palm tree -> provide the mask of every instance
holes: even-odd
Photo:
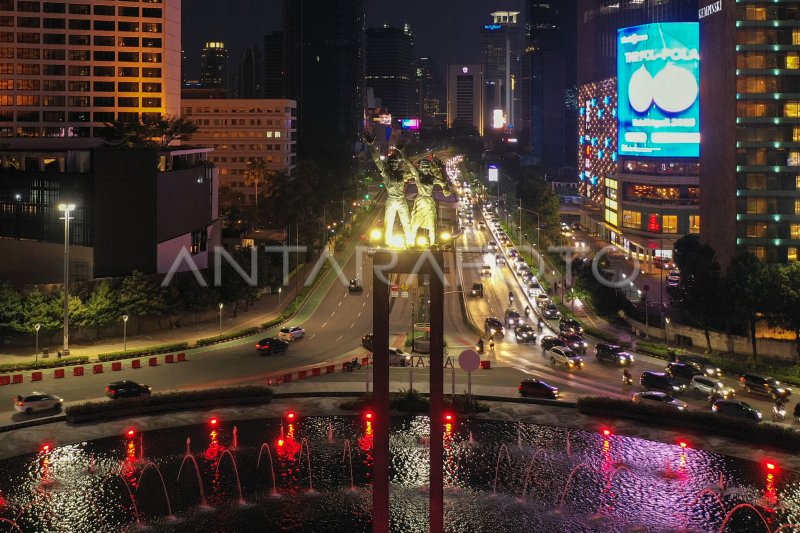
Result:
[[[270,172],[264,159],[259,157],[260,158],[249,158],[246,164],[245,175],[246,182],[248,186],[253,185],[255,192],[255,205],[258,206],[258,186],[265,183]]]

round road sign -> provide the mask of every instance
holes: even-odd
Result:
[[[461,369],[467,372],[472,372],[478,369],[480,365],[480,358],[479,354],[475,351],[470,349],[466,349],[460,353],[458,360],[459,365]]]

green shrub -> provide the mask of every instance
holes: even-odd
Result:
[[[423,394],[414,389],[409,390],[403,389],[398,392],[390,394],[390,409],[398,412],[425,413],[430,412],[430,402],[427,394]],[[455,401],[451,401],[449,396],[445,397],[444,408],[458,413],[467,414],[489,412],[489,407],[477,401],[474,397],[470,398],[465,394],[455,396]],[[339,407],[345,410],[360,411],[374,407],[374,399],[372,393],[342,402]]]
[[[712,413],[695,410],[678,411],[667,407],[638,404],[630,401],[603,397],[583,397],[578,399],[577,405],[580,412],[587,415],[630,419],[659,426],[695,431],[704,435],[710,434],[745,441],[749,443],[776,448],[795,453],[800,451],[800,433],[788,427],[771,424],[762,424],[745,420],[716,415]]]
[[[89,356],[71,356],[69,357],[58,358],[51,360],[39,360],[38,362],[22,363],[14,363],[0,364],[0,373],[15,372],[21,371],[45,369],[84,364],[89,362]]]
[[[188,343],[184,342],[178,343],[159,345],[141,349],[103,353],[98,355],[98,360],[102,362],[107,362],[139,357],[143,356],[160,354],[174,351],[185,350],[188,348]]]
[[[225,388],[157,393],[150,396],[135,398],[125,398],[112,401],[101,401],[89,402],[70,406],[66,408],[65,412],[68,422],[73,423],[84,420],[106,419],[143,414],[150,412],[166,411],[191,408],[201,408],[213,407],[213,402],[218,402],[222,405],[233,403],[264,403],[271,399],[273,392],[272,388],[261,386],[247,386]]]
[[[641,341],[636,343],[636,350],[643,353],[663,359],[671,359],[670,355],[669,350],[666,346],[654,343]]]
[[[206,338],[198,339],[196,344],[198,347],[210,345],[255,334],[262,330],[260,327],[250,327],[230,333]]]
[[[779,380],[796,386],[800,386],[800,366],[793,362],[787,362],[765,359],[754,360],[750,358],[733,359],[728,357],[716,356],[711,355],[707,358],[725,372],[735,375],[747,372],[756,372],[767,375]]]

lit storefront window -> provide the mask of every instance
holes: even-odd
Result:
[[[700,215],[689,215],[689,233],[699,234],[700,230]]]
[[[642,222],[641,219],[641,212],[628,210],[623,210],[623,226],[634,229],[641,229]]]
[[[800,224],[791,224],[790,227],[790,235],[791,239],[800,239]]]
[[[662,233],[678,233],[678,217],[675,215],[664,215],[662,218]]]
[[[796,247],[788,247],[787,252],[787,260],[790,262],[796,262],[798,259],[798,248]]]

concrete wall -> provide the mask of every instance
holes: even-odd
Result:
[[[705,349],[706,342],[703,330],[675,323],[669,325],[666,332],[663,328],[652,326],[646,326],[642,323],[638,322],[627,316],[622,317],[634,328],[640,331],[643,336],[645,332],[655,340],[665,340],[669,334],[670,346],[679,346],[682,338],[690,338],[693,346]],[[710,338],[712,349],[721,352],[735,353],[749,356],[752,352],[751,343],[749,337],[736,336],[710,330]],[[757,339],[757,348],[759,356],[791,360],[797,360],[796,342],[770,339]]]
[[[16,286],[34,284],[63,284],[64,276],[64,248],[63,244],[11,239],[0,239],[0,257],[2,257],[2,266],[0,266],[0,279],[9,281]],[[70,249],[70,279],[74,281],[93,279],[93,248],[72,245]]]

